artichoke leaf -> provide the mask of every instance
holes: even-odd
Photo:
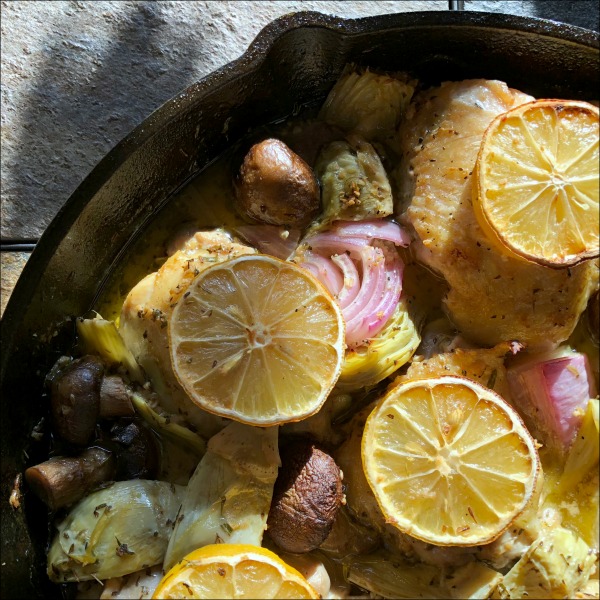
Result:
[[[597,470],[600,454],[600,448],[599,435],[600,431],[599,422],[599,406],[600,402],[597,398],[589,400],[578,433],[569,451],[562,476],[559,482],[559,493],[565,493],[572,490],[588,476],[592,469]]]
[[[364,387],[375,385],[393,373],[410,360],[420,343],[419,325],[408,310],[408,305],[405,299],[401,298],[396,310],[382,331],[366,345],[346,352],[341,374],[336,385],[337,390],[344,392],[354,391]]]
[[[169,542],[164,564],[165,569],[169,569],[191,551],[204,545],[218,543],[242,543],[260,546],[265,527],[280,462],[278,448],[278,427],[260,428],[233,422],[209,440],[207,451],[189,481],[180,514]]]
[[[548,485],[549,491],[545,502],[545,506],[558,511],[561,517],[562,525],[579,535],[596,552],[600,547],[599,499],[600,500],[598,464],[599,458],[599,399],[589,399],[580,427],[567,456],[565,464],[560,475],[550,478]]]
[[[600,582],[596,574],[594,579],[590,579],[586,584],[578,589],[575,594],[574,597],[575,600],[592,600],[600,598]]]
[[[97,354],[110,365],[120,364],[125,368],[133,381],[143,384],[145,377],[141,368],[130,351],[125,344],[114,322],[103,319],[99,314],[94,319],[77,319],[77,331],[80,339],[86,351],[90,353]]]
[[[348,141],[336,141],[330,144],[321,151],[315,167],[321,186],[321,196],[323,208],[321,225],[340,220],[358,221],[386,217],[393,213],[393,200],[391,187],[386,172],[378,155],[372,145],[356,135],[348,136]]]
[[[347,579],[356,585],[380,597],[394,599],[408,598],[412,599],[417,598],[440,599],[455,598],[481,600],[488,598],[503,578],[500,574],[482,563],[475,561],[444,574],[436,567],[420,563],[412,564],[401,557],[381,550],[369,555],[350,556],[343,560]]]
[[[402,558],[393,556],[384,551],[379,551],[369,555],[348,556],[344,561],[346,579],[361,588],[383,598],[420,598],[441,599],[447,597],[439,586],[440,572],[436,567],[422,564],[410,565]]]
[[[589,547],[578,535],[563,527],[557,527],[543,533],[528,549],[521,558],[504,577],[501,588],[507,598],[571,598],[576,590],[585,585],[594,571],[597,558],[596,553],[590,551]]]
[[[481,562],[475,561],[458,568],[445,577],[444,587],[449,590],[451,598],[461,599],[466,598],[473,600],[485,600],[491,597],[501,582],[503,578],[500,573]]]
[[[414,92],[416,81],[411,81],[403,74],[396,75],[375,73],[369,70],[359,70],[353,65],[348,65],[328,95],[321,109],[319,117],[331,125],[335,125],[345,130],[358,132],[370,141],[377,140],[383,141],[395,132],[409,104]]]
[[[133,404],[138,413],[155,431],[176,443],[181,444],[198,456],[198,458],[202,456],[206,450],[206,443],[203,438],[186,427],[175,422],[168,416],[164,416],[155,411],[141,394],[133,392],[131,399]]]
[[[63,521],[59,523],[58,530],[48,553],[48,576],[55,583],[119,577],[161,563],[165,554],[169,538],[183,498],[184,487],[163,482],[147,480],[129,480],[115,483],[108,487],[92,493],[75,505]]]

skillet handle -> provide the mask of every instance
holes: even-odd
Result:
[[[464,11],[464,0],[449,0],[449,10],[452,11]]]

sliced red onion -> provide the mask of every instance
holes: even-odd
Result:
[[[300,230],[296,229],[288,229],[274,225],[241,225],[233,230],[252,246],[261,252],[284,260],[288,259],[298,245],[300,234]]]
[[[301,266],[310,270],[326,287],[333,296],[337,296],[344,286],[343,276],[332,260],[311,252],[306,251],[304,255],[304,260],[301,264]]]
[[[543,431],[547,432],[566,450],[572,442],[581,422],[588,400],[596,395],[595,384],[586,354],[568,352],[561,356],[548,357],[546,354],[520,365],[510,367],[507,371],[507,379],[513,395],[518,404],[538,422],[538,427]]]
[[[409,234],[396,223],[385,220],[372,220],[368,221],[338,221],[333,223],[333,231],[345,237],[365,237],[371,240],[378,239],[392,242],[396,245],[405,247],[409,245],[411,240]]]
[[[410,241],[408,235],[394,222],[377,220],[360,222],[335,222],[330,230],[313,235],[304,241],[303,266],[311,271],[338,300],[346,323],[346,343],[348,347],[358,347],[381,331],[396,308],[402,289],[403,264],[392,244],[406,246]]]
[[[379,274],[383,275],[384,269],[384,258],[381,251],[377,252],[372,246],[366,246],[361,250],[362,272],[362,278],[360,290],[354,300],[343,312],[347,327],[348,322],[361,312],[370,299],[378,284],[379,280]]]
[[[344,284],[341,290],[337,296],[337,299],[342,309],[346,308],[356,297],[360,289],[360,276],[354,263],[350,257],[345,253],[332,256],[331,260],[341,269],[344,280]]]
[[[319,269],[317,265],[306,262],[303,262],[299,263],[301,267],[307,270],[312,273],[312,275],[320,281],[325,285],[325,284],[320,278],[320,273]]]
[[[349,347],[355,347],[376,336],[383,328],[396,308],[402,289],[402,264],[397,254],[395,259],[391,256],[385,256],[385,267],[382,274],[382,281],[378,283],[376,288],[370,300],[361,312],[355,317],[347,322],[347,332],[346,341]]]
[[[345,251],[351,251],[357,259],[357,254],[361,247],[370,243],[374,240],[381,240],[388,241],[401,246],[407,246],[410,242],[410,236],[394,222],[381,220],[355,222],[351,221],[338,221],[334,223],[329,231],[318,233],[306,239],[305,242],[311,249],[329,253],[341,253]]]
[[[400,298],[402,290],[402,286],[403,264],[395,252],[394,253],[395,257],[389,259],[386,254],[386,275],[387,279],[384,290],[379,305],[374,308],[372,316],[365,319],[365,323],[367,327],[365,334],[365,338],[371,338],[379,332],[387,322],[393,313]]]
[[[380,302],[384,292],[387,278],[385,264],[385,259],[382,251],[368,246],[363,252],[367,254],[366,249],[374,250],[374,256],[368,258],[368,262],[363,261],[363,282],[360,291],[353,303],[343,312],[346,322],[346,342],[349,347],[355,347],[365,342],[366,332],[365,321],[372,316],[375,308]]]
[[[348,237],[329,232],[325,232],[308,239],[304,242],[313,250],[328,254],[341,254],[349,251],[355,258],[359,258],[361,248],[369,245],[369,239],[362,237]]]

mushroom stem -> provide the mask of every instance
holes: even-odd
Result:
[[[38,497],[53,510],[75,503],[102,482],[113,479],[116,468],[116,460],[111,452],[97,447],[92,447],[85,450],[77,457],[57,457],[27,469],[25,475],[27,483]]]
[[[133,417],[135,414],[135,410],[131,401],[130,395],[126,385],[121,377],[117,375],[105,375],[102,380],[100,392],[100,401],[99,414],[100,418],[108,419],[122,417]]]

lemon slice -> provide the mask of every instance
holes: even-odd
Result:
[[[500,535],[525,508],[533,496],[540,470],[540,463],[535,443],[517,413],[496,393],[466,378],[448,376],[436,378],[409,381],[392,389],[371,413],[365,426],[362,444],[362,458],[365,475],[387,521],[409,535],[433,544],[467,546],[489,543]]]
[[[550,267],[564,267],[599,256],[599,108],[585,102],[557,100],[540,100],[519,106],[497,117],[485,131],[476,164],[476,183],[473,202],[478,222],[486,235],[502,250]]]
[[[248,424],[265,426],[300,420],[318,411],[339,377],[345,351],[343,319],[340,308],[325,288],[308,272],[292,263],[264,255],[246,255],[215,265],[200,273],[175,307],[169,322],[169,340],[173,369],[179,381],[192,400],[207,411]]]
[[[167,599],[184,598],[247,598],[251,599],[264,598],[319,598],[319,596],[300,573],[285,563],[274,553],[261,547],[242,544],[216,544],[203,547],[190,553],[170,570],[160,582],[154,593],[153,598]]]

